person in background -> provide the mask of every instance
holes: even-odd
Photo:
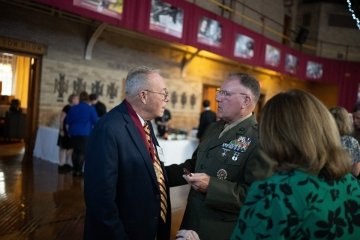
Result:
[[[216,113],[210,110],[210,101],[208,100],[204,100],[203,103],[204,110],[200,115],[198,130],[197,134],[197,138],[201,141],[201,139],[203,136],[207,128],[211,123],[216,121]]]
[[[338,127],[341,138],[341,142],[344,148],[348,151],[351,156],[352,162],[353,163],[352,172],[355,176],[359,176],[360,170],[360,146],[358,141],[353,137],[351,135],[353,132],[353,126],[351,121],[349,117],[349,114],[345,108],[337,106],[330,109],[330,111],[333,116]]]
[[[95,109],[98,115],[98,117],[101,117],[106,114],[107,110],[106,105],[100,101],[98,99],[98,95],[93,93],[89,95],[90,103]]]
[[[86,208],[84,240],[96,239],[161,240],[169,240],[170,236],[171,216],[171,211],[169,190],[161,153],[158,143],[150,123],[151,120],[164,114],[166,104],[169,100],[164,80],[157,70],[146,67],[136,67],[127,74],[125,85],[125,100],[100,119],[91,134],[87,151],[84,178],[84,188]]]
[[[86,91],[81,92],[79,96],[80,100],[79,104],[72,106],[69,111],[65,121],[67,125],[72,147],[73,147],[72,159],[73,165],[73,176],[82,176],[83,165],[85,158],[85,154],[88,138],[92,129],[94,125],[98,119],[97,113],[93,107],[89,105],[89,97]]]
[[[167,139],[168,132],[169,128],[169,122],[171,119],[171,114],[169,110],[165,108],[164,113],[162,116],[158,117],[155,118],[155,123],[157,126],[157,128],[158,136],[163,138],[166,139]]]
[[[229,239],[235,225],[239,210],[242,205],[249,187],[254,181],[268,177],[272,174],[273,163],[261,157],[259,150],[258,137],[258,128],[256,117],[253,113],[260,95],[260,86],[257,80],[249,75],[240,73],[230,74],[217,93],[216,98],[218,105],[217,115],[220,120],[210,125],[198,147],[193,154],[192,158],[179,165],[169,165],[166,169],[171,187],[188,183],[191,187],[188,198],[185,212],[180,229],[196,231],[202,240],[210,240]],[[185,231],[181,231],[177,235],[180,239]],[[184,167],[186,172],[183,176]]]
[[[341,239],[345,240],[360,239],[360,183],[351,173],[351,160],[348,154],[341,144],[340,137],[335,121],[326,107],[315,96],[300,90],[291,90],[275,96],[268,101],[262,110],[259,133],[261,148],[268,157],[277,163],[274,175],[264,180],[255,182],[251,186],[247,194],[245,202],[241,209],[237,224],[230,239],[325,239]]]
[[[71,107],[78,104],[79,102],[79,96],[75,94],[71,94],[68,98],[68,104],[64,106],[61,112],[59,119],[59,134],[57,144],[59,147],[59,162],[58,171],[61,173],[65,171],[70,171],[72,168],[72,148],[69,134],[65,123],[65,119]]]
[[[354,131],[353,135],[358,141],[360,144],[360,103],[359,103],[357,104],[356,104],[353,110],[353,114],[352,112],[353,118]]]
[[[13,113],[21,113],[22,111],[21,107],[21,103],[19,99],[12,99],[10,102],[10,104],[8,112]]]

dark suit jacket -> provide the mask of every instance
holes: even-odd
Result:
[[[111,239],[152,240],[156,239],[168,240],[170,232],[171,212],[169,190],[167,186],[168,202],[167,220],[166,224],[162,224],[160,218],[160,196],[158,184],[150,155],[140,134],[127,110],[125,103],[123,102],[101,118],[94,128],[89,139],[88,149],[85,162],[84,188],[86,207],[86,211],[84,235],[84,239]],[[151,130],[154,144],[158,145],[152,129]]]
[[[197,138],[201,139],[203,136],[207,128],[211,123],[216,121],[216,113],[210,110],[204,110],[200,115],[199,125],[197,134]]]

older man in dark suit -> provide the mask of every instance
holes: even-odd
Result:
[[[146,67],[139,67],[130,71],[126,79],[125,90],[126,98],[122,103],[103,116],[93,130],[90,138],[86,157],[84,187],[86,207],[84,239],[117,239],[142,240],[149,239],[168,240],[170,235],[171,211],[167,179],[165,175],[161,154],[158,154],[158,143],[149,122],[156,117],[162,116],[168,99],[168,93],[163,79],[157,71]]]

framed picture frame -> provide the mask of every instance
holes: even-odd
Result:
[[[292,54],[288,53],[285,56],[285,61],[284,68],[286,73],[296,74],[298,69],[299,63],[299,58]]]
[[[306,77],[309,78],[314,79],[318,79],[322,78],[323,74],[323,65],[317,62],[312,61],[308,61],[306,67]]]
[[[151,0],[151,4],[149,24],[149,29],[155,31],[170,35],[178,38],[182,38],[183,34],[184,22],[184,9],[176,6],[170,3],[159,0]]]
[[[234,56],[246,59],[252,59],[254,56],[254,52],[255,40],[251,37],[243,34],[237,33],[235,37]]]
[[[281,53],[280,49],[269,44],[266,44],[265,49],[265,64],[274,67],[278,67],[280,63]]]
[[[120,20],[122,19],[123,13],[124,0],[73,0],[73,5],[79,7],[87,9],[100,14],[119,19]]]
[[[197,41],[200,43],[211,46],[220,47],[222,44],[222,39],[223,35],[222,31],[223,27],[220,21],[210,18],[206,16],[204,16],[200,18],[197,32]]]

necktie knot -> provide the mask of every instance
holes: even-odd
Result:
[[[149,130],[149,125],[147,121],[145,122],[144,123],[143,127],[145,130]]]

